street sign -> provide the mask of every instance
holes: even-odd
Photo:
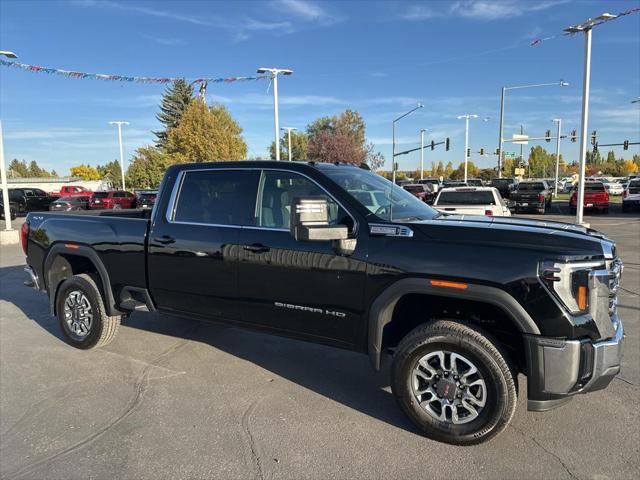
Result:
[[[515,168],[514,171],[515,175],[519,176],[523,176],[525,172],[525,169],[523,168]]]
[[[520,144],[524,145],[528,144],[529,135],[517,134],[513,134],[512,136],[513,142],[511,143],[516,144]]]
[[[515,152],[505,152],[504,155],[505,158],[515,158],[516,155]]]

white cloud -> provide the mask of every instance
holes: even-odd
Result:
[[[316,22],[322,25],[330,25],[342,21],[344,17],[333,12],[330,12],[318,3],[306,0],[275,0],[272,4],[273,8],[280,14],[297,16],[300,19],[311,22]]]
[[[437,8],[433,3],[428,5],[422,4],[412,4],[404,12],[399,15],[400,19],[415,21],[419,21],[443,17],[456,17],[488,21],[519,17],[531,12],[545,10],[568,2],[568,0],[545,0],[541,1],[519,0],[459,0],[461,1],[443,3]]]
[[[179,46],[187,44],[184,40],[177,38],[160,37],[146,34],[141,34],[141,37],[161,45],[166,46]]]

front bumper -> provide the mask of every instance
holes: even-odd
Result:
[[[565,340],[533,335],[525,335],[525,347],[528,369],[527,375],[528,389],[528,409],[534,411],[544,411],[549,410],[569,401],[573,395],[605,389],[620,370],[625,333],[622,322],[616,314],[611,318],[616,330],[612,339],[596,342],[585,340]]]

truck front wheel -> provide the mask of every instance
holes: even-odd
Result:
[[[392,365],[392,388],[399,405],[416,426],[429,438],[457,445],[469,445],[482,443],[492,438],[506,428],[515,412],[517,392],[515,371],[508,357],[489,336],[473,326],[455,321],[439,320],[415,329],[402,340],[398,346]]]
[[[60,325],[66,339],[71,345],[81,349],[89,349],[104,346],[113,340],[120,324],[121,316],[111,316],[107,315],[101,293],[95,281],[89,274],[79,274],[66,279],[59,288],[56,300],[56,310]]]

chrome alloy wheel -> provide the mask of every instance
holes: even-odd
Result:
[[[468,359],[458,353],[440,350],[429,353],[418,360],[412,372],[412,388],[414,396],[424,410],[431,416],[440,421],[456,424],[462,424],[470,422],[479,416],[485,406],[487,398],[487,390],[485,382],[477,367]]]
[[[90,332],[93,321],[93,314],[91,305],[87,297],[82,291],[74,290],[67,294],[64,305],[64,316],[67,326],[69,334],[76,340],[83,340]]]

